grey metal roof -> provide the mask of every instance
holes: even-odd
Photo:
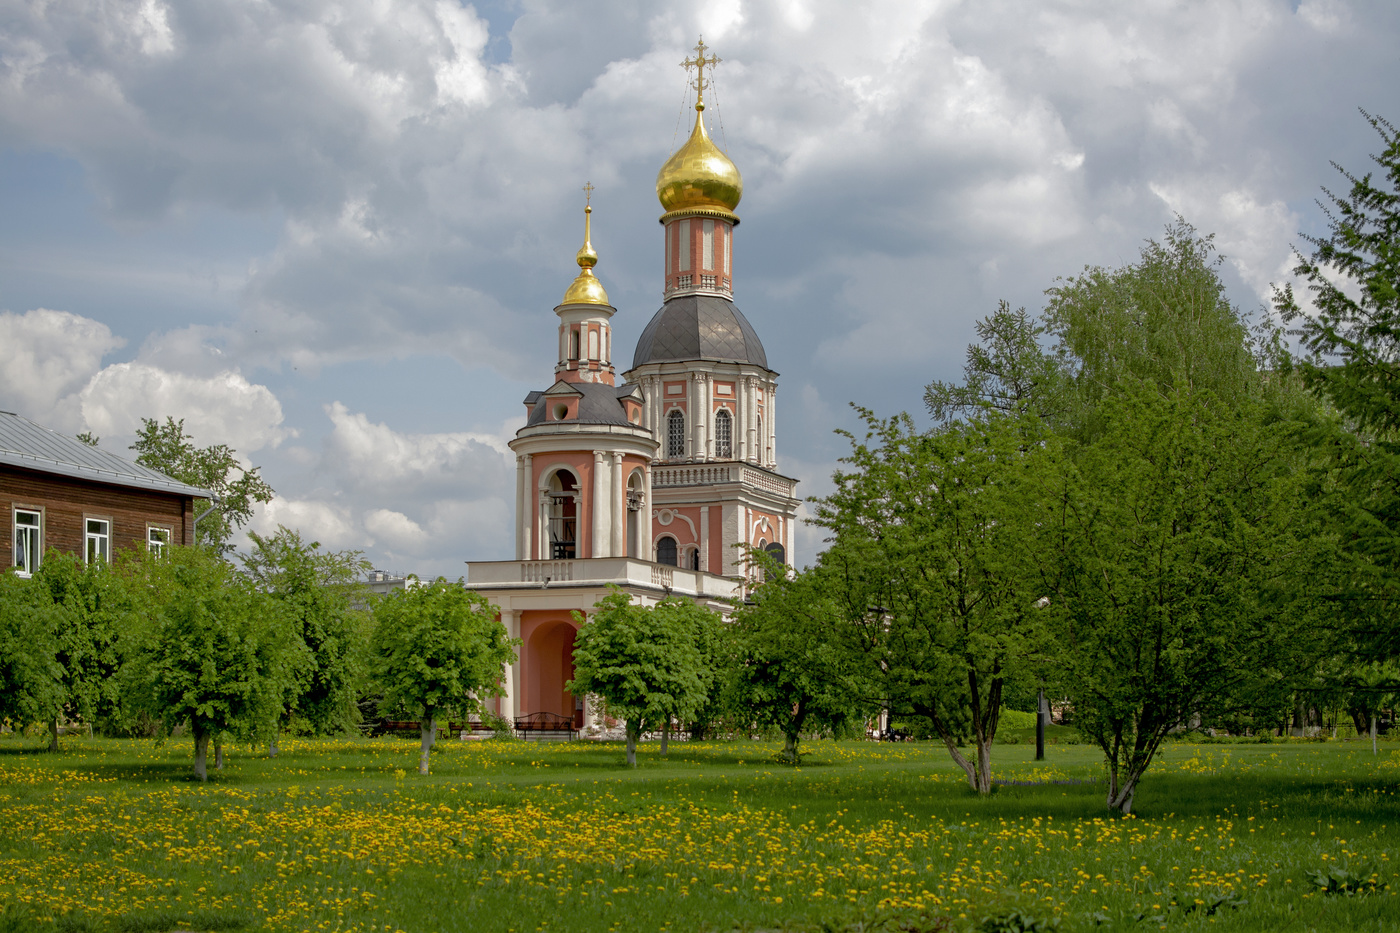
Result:
[[[61,434],[14,413],[0,411],[0,463],[31,470],[109,484],[201,498],[212,498],[213,493],[175,480],[159,472],[98,448],[91,447],[73,437]]]
[[[768,368],[765,351],[754,329],[730,299],[706,295],[684,295],[667,300],[649,323],[639,339],[634,356],[633,368],[649,363],[672,361],[709,360],[749,363]]]
[[[636,388],[629,384],[615,386],[598,383],[580,383],[568,383],[569,388],[577,390],[582,397],[579,401],[579,414],[577,419],[571,419],[568,423],[633,425],[628,421],[625,408],[620,400],[633,392]],[[543,423],[548,420],[548,408],[552,401],[547,391],[530,394],[535,397],[534,406],[527,421],[527,427]]]

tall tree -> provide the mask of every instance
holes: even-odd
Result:
[[[64,670],[58,659],[60,635],[67,621],[64,610],[52,602],[41,588],[7,570],[0,572],[0,720],[8,720],[18,728],[37,722],[49,722],[61,712],[65,701]]]
[[[284,613],[251,585],[250,581],[207,549],[175,547],[164,558],[141,560],[134,583],[144,588],[150,603],[143,615],[149,620],[133,663],[133,677],[151,711],[158,717],[164,735],[187,723],[195,741],[194,775],[205,781],[208,745],[225,735],[248,740],[267,737],[275,727],[283,697],[305,650]]]
[[[1031,318],[1023,307],[1014,311],[1002,300],[996,312],[975,324],[979,342],[968,345],[963,384],[934,381],[925,388],[925,406],[936,421],[944,422],[961,419],[975,419],[996,412],[1008,415],[1035,415],[1048,424],[1058,424],[1065,415],[1067,374],[1062,361],[1040,345],[1047,332],[1046,323]]]
[[[780,758],[793,766],[800,762],[798,746],[803,731],[841,727],[867,709],[860,701],[876,691],[855,686],[860,668],[841,636],[845,605],[835,594],[836,579],[822,563],[792,574],[769,555],[754,549],[749,558],[765,570],[766,580],[754,590],[750,601],[738,608],[733,617],[735,656],[726,686],[727,702],[740,722],[779,730],[786,740]]]
[[[868,434],[843,461],[850,466],[835,474],[836,492],[817,503],[817,523],[835,532],[835,543],[822,562],[839,575],[852,650],[866,654],[870,679],[881,684],[885,703],[895,710],[926,717],[977,793],[991,792],[991,746],[996,734],[1006,683],[1040,654],[1045,635],[1045,617],[1035,606],[1045,590],[1026,557],[1027,544],[1038,534],[1035,524],[1052,489],[1059,447],[1034,415],[991,414],[970,422],[954,422],[930,432],[916,431],[907,415],[883,420],[863,410]],[[969,733],[976,747],[972,761],[958,747]]]
[[[575,611],[575,618],[583,624],[574,638],[574,676],[565,688],[575,695],[596,695],[603,699],[609,712],[625,720],[627,764],[636,767],[636,745],[643,731],[676,718],[687,719],[706,699],[705,681],[701,670],[702,658],[696,642],[697,631],[679,597],[672,597],[653,607],[633,603],[630,595],[612,586],[608,595],[597,603],[591,617]]]
[[[1376,170],[1359,176],[1333,163],[1348,185],[1343,195],[1323,188],[1330,228],[1327,236],[1302,238],[1314,248],[1310,256],[1298,255],[1294,273],[1306,281],[1310,308],[1301,307],[1290,285],[1275,291],[1275,307],[1294,327],[1305,351],[1297,364],[1307,385],[1337,408],[1352,430],[1329,437],[1339,491],[1335,506],[1346,527],[1341,546],[1350,560],[1350,583],[1340,604],[1368,658],[1400,655],[1400,630],[1393,624],[1394,608],[1400,599],[1400,411],[1400,131],[1387,120],[1361,112],[1381,138],[1382,150],[1372,157]]]
[[[440,577],[426,584],[411,576],[406,586],[378,602],[374,609],[375,628],[370,641],[369,674],[383,691],[382,709],[388,711],[405,707],[419,713],[421,728],[420,774],[429,774],[429,757],[436,735],[437,716],[481,712],[481,698],[501,695],[504,666],[515,661],[514,646],[494,609],[482,596],[465,588],[462,580],[451,583]]]
[[[293,725],[316,734],[339,732],[352,728],[358,716],[356,701],[366,630],[366,613],[355,607],[363,601],[362,575],[369,566],[358,551],[328,552],[317,542],[304,542],[299,533],[280,525],[275,535],[263,536],[251,531],[252,551],[242,557],[243,568],[258,588],[280,605],[306,649],[307,666],[298,670],[283,703],[282,726]]]
[[[243,526],[252,516],[255,504],[271,502],[274,492],[262,478],[258,466],[246,470],[239,462],[235,451],[227,445],[219,444],[201,448],[195,446],[192,437],[185,432],[183,419],[177,420],[168,416],[163,425],[155,419],[142,419],[142,426],[130,449],[137,451],[137,463],[160,471],[182,482],[213,492],[218,499],[213,512],[201,519],[198,526],[196,544],[205,544],[224,555],[232,549],[231,538],[236,529]],[[207,500],[197,500],[197,515],[209,507]]]

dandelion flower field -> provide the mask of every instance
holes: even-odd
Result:
[[[979,801],[938,744],[813,743],[800,769],[775,764],[776,745],[760,743],[673,743],[665,761],[654,745],[639,748],[640,768],[625,769],[621,745],[441,741],[430,778],[415,775],[417,742],[393,738],[289,741],[277,757],[231,748],[227,765],[204,786],[188,781],[190,744],[67,738],[59,755],[36,752],[34,739],[0,737],[0,930],[502,931],[660,931],[839,927],[898,915],[914,929],[972,929],[989,915],[1060,919],[1061,929],[1400,930],[1400,751],[1354,743],[1170,746],[1144,782],[1133,819],[1107,817],[1097,753],[1083,746],[1053,746],[1045,763],[1034,763],[1026,746],[997,746],[998,792]],[[1388,886],[1365,896],[1326,895],[1308,875],[1334,866]]]

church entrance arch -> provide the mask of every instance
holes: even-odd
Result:
[[[565,689],[565,685],[574,677],[573,651],[576,628],[574,623],[557,617],[552,619],[526,620],[536,624],[529,625],[524,647],[524,692],[525,703],[520,713],[548,712],[573,719],[576,728],[583,728],[583,697],[576,698]]]

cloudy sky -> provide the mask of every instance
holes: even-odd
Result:
[[[615,304],[618,347],[630,347],[660,303],[662,249],[654,173],[689,130],[682,60],[700,32],[720,58],[712,130],[745,175],[735,250],[736,296],[779,371],[779,465],[811,495],[826,491],[853,401],[885,413],[919,409],[923,384],[957,376],[975,322],[1003,299],[1036,310],[1056,276],[1128,261],[1178,213],[1218,239],[1234,301],[1254,311],[1286,276],[1291,246],[1324,228],[1314,197],[1338,181],[1329,161],[1363,171],[1378,141],[1356,108],[1400,119],[1400,4],[1320,0],[997,2],[509,0],[471,4],[452,0],[0,0],[0,406],[64,431],[90,430],[123,453],[142,416],[181,416],[200,444],[227,442],[262,469],[279,494],[254,527],[292,526],[334,548],[361,548],[383,569],[460,575],[463,560],[509,558],[514,470],[506,442],[523,422],[523,395],[550,382],[556,344],[552,309],[573,277],[583,185],[593,182],[598,272]],[[799,560],[811,560],[820,538],[799,534]]]

